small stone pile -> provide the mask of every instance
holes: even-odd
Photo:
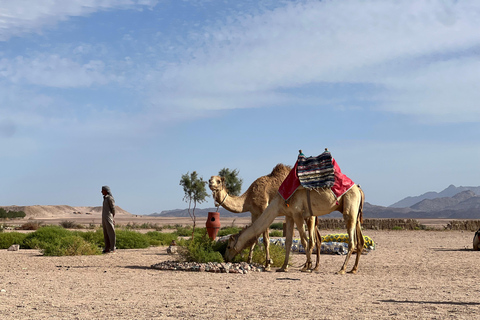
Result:
[[[151,268],[160,270],[183,271],[203,272],[222,273],[227,273],[246,274],[249,272],[261,272],[265,271],[263,266],[255,264],[250,264],[245,262],[237,263],[226,263],[210,262],[206,263],[186,262],[170,261],[167,261],[152,265]]]

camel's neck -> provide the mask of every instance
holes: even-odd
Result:
[[[227,195],[226,190],[221,190],[223,191],[218,192],[214,200],[227,210],[231,212],[238,213],[246,212],[250,210],[247,206],[246,203],[246,193],[240,196],[235,196]]]
[[[257,220],[252,223],[252,225],[245,229],[240,235],[235,246],[236,250],[242,250],[245,246],[251,239],[256,238],[266,230],[270,226],[277,216],[284,215],[282,208],[283,204],[283,200],[280,195],[277,195],[270,204],[260,216]]]

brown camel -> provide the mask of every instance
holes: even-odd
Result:
[[[295,192],[289,200],[289,206],[286,206],[284,200],[280,194],[276,195],[264,212],[252,225],[236,235],[232,235],[229,240],[225,254],[225,260],[230,261],[246,246],[269,226],[277,216],[287,216],[286,258],[285,263],[279,271],[286,271],[288,266],[287,263],[292,243],[293,221],[298,225],[303,223],[304,218],[307,218],[311,213],[315,216],[320,216],[328,214],[334,211],[342,212],[346,224],[349,237],[348,250],[344,263],[338,274],[345,274],[348,262],[356,246],[356,258],[354,266],[350,272],[357,273],[359,260],[364,246],[364,240],[361,228],[362,214],[364,199],[363,192],[358,185],[354,185],[353,187],[337,200],[333,194],[329,189],[319,189],[311,191],[301,187]],[[311,266],[312,241],[309,241],[308,247],[306,247],[307,262],[305,267]],[[306,243],[306,235],[303,228],[298,228],[304,247]],[[311,206],[310,212],[308,201],[307,192],[310,192]],[[310,239],[313,239],[311,231],[310,232]]]
[[[218,204],[227,210],[235,213],[250,212],[252,223],[257,220],[268,206],[270,202],[278,193],[278,189],[291,170],[291,167],[281,164],[277,164],[269,175],[263,176],[255,180],[250,186],[245,193],[238,197],[229,195],[226,188],[224,178],[217,176],[212,176],[209,181],[209,187],[212,191],[214,199]],[[268,225],[261,233],[263,233],[263,240],[266,256],[265,269],[270,270],[271,262],[269,248],[270,245]],[[251,262],[254,248],[260,232],[250,244],[249,242],[250,250],[247,262]],[[309,230],[314,228],[315,222],[314,218],[309,218],[307,222]],[[300,227],[297,223],[298,228],[303,230],[303,219]],[[317,268],[318,266],[319,257],[317,254]],[[293,237],[293,227],[291,231]]]

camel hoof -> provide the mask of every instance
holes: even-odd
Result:
[[[301,269],[300,271],[303,272],[310,273],[313,271],[310,269]]]
[[[271,271],[271,267],[269,266],[265,266],[264,270],[267,271]]]
[[[344,270],[341,270],[335,273],[338,274],[342,275],[346,273]]]
[[[353,269],[349,272],[348,273],[352,274],[356,274],[357,272],[357,270],[353,270]]]

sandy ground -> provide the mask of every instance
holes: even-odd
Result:
[[[293,255],[293,265],[287,273],[267,272],[245,274],[217,274],[202,272],[161,271],[149,268],[153,264],[173,258],[166,253],[166,246],[139,250],[120,250],[115,254],[97,256],[45,257],[37,250],[0,251],[0,319],[7,319],[385,319],[471,319],[480,317],[480,303],[477,271],[480,252],[471,251],[473,232],[461,231],[376,231],[366,230],[365,234],[376,242],[376,250],[361,256],[359,274],[336,275],[345,257],[337,255],[321,255],[321,271],[314,273],[303,273],[298,270],[306,257],[302,254]],[[322,230],[322,234],[339,232]]]

